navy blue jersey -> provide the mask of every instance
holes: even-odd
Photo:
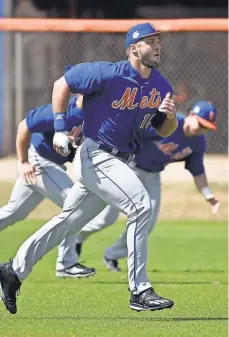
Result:
[[[145,170],[154,172],[158,172],[162,171],[167,164],[174,162],[181,161],[185,161],[185,168],[189,170],[193,176],[197,176],[205,172],[204,167],[203,161],[204,153],[206,149],[206,141],[203,135],[200,136],[186,137],[183,130],[184,119],[185,117],[181,114],[177,114],[178,126],[174,133],[171,136],[164,138],[157,136],[156,132],[152,128],[148,132],[148,138],[144,140],[143,150],[136,153],[136,162],[138,166]],[[151,139],[149,136],[151,132]]]
[[[54,120],[53,113],[52,104],[42,106],[38,107],[32,110],[27,114],[26,119],[27,126],[31,134],[31,143],[35,148],[38,153],[43,157],[60,165],[61,165],[68,161],[72,161],[74,157],[74,153],[71,153],[68,157],[64,157],[58,154],[53,148],[54,125]],[[68,111],[68,131],[71,131],[74,126],[82,125],[83,119],[83,112],[76,107],[76,97],[72,97],[69,102]]]
[[[137,148],[142,146],[145,131],[151,124],[155,127],[159,126],[158,121],[163,122],[161,117],[165,118],[164,114],[158,111],[158,108],[168,92],[173,93],[171,86],[158,70],[152,69],[151,73],[148,79],[144,79],[140,75],[132,66],[129,61],[122,61],[115,63],[101,62],[85,63],[66,67],[65,78],[72,93],[80,93],[84,95],[83,105],[84,117],[83,134],[100,144],[106,144],[117,149],[122,152],[135,152]]]

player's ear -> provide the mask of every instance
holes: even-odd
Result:
[[[128,58],[130,57],[131,47],[128,47],[126,50],[126,54]]]
[[[138,48],[136,44],[132,44],[131,46],[131,50],[134,56],[138,57]]]

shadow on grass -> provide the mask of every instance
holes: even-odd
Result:
[[[107,317],[101,316],[93,317],[95,316],[89,317],[63,316],[55,316],[51,317],[44,316],[46,317],[17,317],[17,319],[22,320],[83,320],[87,321],[100,320],[104,320],[113,321],[117,320],[136,321],[136,320],[141,321],[147,321],[168,322],[186,322],[193,321],[226,321],[229,319],[226,317],[183,317],[165,318],[143,317],[132,317],[134,316],[126,317]]]
[[[222,284],[227,285],[228,283],[229,282],[211,281],[154,281],[153,284],[164,284],[171,285],[175,284],[180,285],[193,285],[210,284]],[[96,281],[92,282],[88,281],[87,283],[104,284],[128,284],[128,282],[126,281]]]
[[[229,283],[225,281],[154,281],[153,284],[164,285],[162,284],[169,285],[214,285],[226,285]],[[128,280],[118,281],[103,281],[87,279],[86,281],[85,279],[84,285],[99,284],[113,285],[118,284],[122,285],[121,284],[125,285],[128,284]],[[42,284],[42,283],[46,284],[48,283],[52,284],[52,283],[57,285],[59,282],[57,284],[56,280],[38,280],[34,281],[31,281],[31,283],[37,283]],[[69,278],[63,278],[62,281],[67,280],[65,281],[71,282]],[[76,279],[72,279],[74,283],[75,282],[77,281]]]
[[[180,273],[178,274],[187,273],[211,273],[209,274],[216,273],[226,273],[229,272],[225,269],[217,270],[216,268],[215,270],[209,269],[201,270],[203,269],[193,269],[175,270],[166,270],[152,269],[148,271],[150,272],[157,273]]]

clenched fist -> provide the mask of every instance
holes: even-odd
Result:
[[[57,132],[54,134],[53,143],[53,147],[56,152],[61,155],[65,157],[66,157],[70,154],[70,150],[68,148],[69,143],[69,139],[67,134],[62,132]]]

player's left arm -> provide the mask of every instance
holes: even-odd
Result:
[[[176,116],[176,108],[175,103],[171,96],[173,95],[169,92],[168,92],[162,102],[156,114],[155,118],[152,119],[151,123],[154,128],[158,134],[159,135],[163,137],[167,137],[171,135],[176,129],[178,125],[178,122]]]
[[[205,199],[210,205],[212,209],[212,213],[214,214],[217,213],[218,210],[220,206],[220,202],[215,196],[212,192],[209,186],[206,175],[204,172],[203,174],[196,176],[193,177],[194,179],[195,184],[200,193],[202,194]]]
[[[193,152],[186,160],[185,168],[188,169],[193,176],[194,181],[197,188],[204,198],[209,204],[211,206],[212,212],[213,214],[217,213],[218,210],[220,206],[220,202],[215,196],[211,190],[209,186],[207,178],[203,161],[204,155],[204,151],[201,151],[197,152]]]

